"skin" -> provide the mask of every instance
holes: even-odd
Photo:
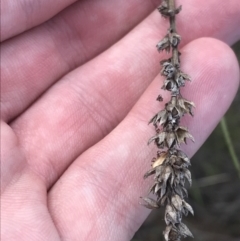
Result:
[[[154,128],[146,124],[155,113],[164,108],[164,103],[153,100],[161,93],[166,102],[170,94],[159,89],[163,80],[159,73],[159,62],[166,54],[159,55],[154,46],[165,35],[168,24],[155,9],[160,1],[131,0],[127,1],[113,1],[109,0],[97,1],[90,0],[86,1],[62,0],[57,4],[52,0],[26,1],[3,0],[1,8],[2,27],[1,66],[1,202],[2,209],[1,226],[1,240],[16,240],[53,241],[64,240],[105,241],[112,240],[117,241],[130,240],[150,212],[139,204],[139,197],[145,195],[152,180],[144,181],[142,177],[150,167],[150,163],[157,150],[154,145],[147,147],[146,142],[154,133]],[[183,10],[177,17],[178,31],[182,37],[181,50],[182,70],[191,76],[193,80],[181,91],[184,97],[196,103],[195,118],[184,117],[181,125],[188,126],[196,141],[182,148],[191,156],[195,153],[213,130],[232,102],[239,85],[239,67],[235,56],[229,46],[240,39],[240,1],[198,0],[192,1],[182,0]]]

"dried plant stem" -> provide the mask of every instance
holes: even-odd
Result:
[[[187,191],[184,187],[185,179],[191,184],[191,174],[188,168],[190,161],[188,157],[184,152],[180,150],[180,144],[186,143],[186,139],[194,140],[192,136],[188,131],[186,127],[180,126],[180,119],[186,114],[193,115],[192,108],[194,107],[194,103],[183,98],[180,92],[180,88],[185,86],[185,80],[190,80],[189,76],[180,70],[180,53],[177,49],[182,38],[177,34],[176,25],[176,15],[181,11],[181,7],[175,8],[175,0],[164,0],[158,9],[162,16],[169,19],[170,25],[167,35],[156,45],[159,52],[165,50],[173,54],[169,59],[160,61],[162,66],[161,75],[166,77],[162,89],[171,92],[171,98],[169,102],[165,104],[165,108],[153,116],[149,123],[153,124],[156,131],[156,135],[149,139],[148,144],[154,142],[159,149],[164,149],[164,151],[158,151],[156,158],[153,158],[152,168],[144,175],[144,179],[153,174],[154,174],[154,184],[150,189],[149,193],[153,192],[157,196],[157,200],[147,197],[142,198],[146,207],[154,209],[162,206],[166,206],[165,215],[165,222],[167,226],[164,232],[164,237],[166,241],[180,241],[182,237],[190,236],[193,237],[186,225],[182,223],[182,216],[189,212],[193,214],[193,208],[184,200],[187,196]],[[162,101],[160,95],[157,100]]]
[[[174,30],[172,31],[176,32],[176,26],[175,19],[175,15],[170,15],[170,27]],[[175,0],[169,0],[168,5],[170,7],[168,7],[171,12],[174,12],[175,10]]]

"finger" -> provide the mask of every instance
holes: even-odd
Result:
[[[7,39],[25,31],[35,26],[36,26],[49,19],[62,10],[77,0],[59,0],[57,3],[53,1],[45,0],[40,0],[36,1],[32,0],[17,0],[19,1],[11,0],[1,0],[1,25],[4,26],[1,30],[1,42]]]
[[[40,95],[59,78],[77,66],[85,62],[111,45],[126,33],[131,28],[152,10],[153,6],[150,1],[121,1],[109,3],[109,0],[97,1],[91,5],[86,2],[78,2],[71,8],[61,14],[48,23],[15,39],[4,44],[2,48],[2,58],[6,60],[2,65],[2,77],[3,81],[2,88],[3,92],[2,99],[2,115],[7,121],[17,116],[24,110]],[[211,0],[207,2],[201,1],[197,1],[185,4],[181,15],[178,16],[179,20],[179,31],[184,38],[185,43],[190,41],[195,38],[202,36],[210,36],[219,38],[229,43],[233,43],[240,35],[240,30],[237,25],[240,21],[240,2],[236,0],[219,4],[217,0]],[[156,32],[153,45],[166,33],[166,21],[160,17],[156,10],[146,21],[149,25],[150,30],[155,30]],[[142,34],[141,38],[133,40],[135,44],[131,50],[136,50],[141,45],[146,44],[146,29]],[[89,18],[88,14],[94,11],[96,18]],[[107,11],[105,6],[110,6],[111,11]]]
[[[17,240],[26,241],[32,240],[37,241],[56,241],[61,240],[54,224],[48,211],[46,200],[46,187],[40,178],[33,173],[29,168],[25,168],[23,172],[18,177],[17,181],[13,182],[5,189],[4,193],[1,193],[1,240],[13,241]],[[14,160],[18,163],[18,157]]]
[[[5,123],[1,121],[1,194],[2,194],[8,185],[16,181],[19,177],[27,165],[26,160],[24,156],[19,147],[19,144],[16,136],[11,128]]]
[[[2,44],[2,70],[2,116],[6,122],[16,116],[32,103],[35,99],[58,79],[71,70],[89,60],[111,45],[119,39],[151,12],[157,4],[153,5],[151,1],[136,0],[126,1],[116,1],[105,0],[101,1],[79,1],[46,23],[34,29],[8,41]],[[133,10],[135,14],[132,14]]]
[[[139,197],[146,194],[148,183],[142,179],[143,175],[150,167],[150,162],[156,151],[155,146],[147,147],[146,142],[154,133],[153,128],[147,125],[148,120],[158,111],[163,108],[164,104],[160,107],[158,103],[153,104],[154,99],[159,93],[159,77],[157,77],[121,124],[103,140],[88,150],[72,164],[50,191],[49,198],[49,207],[55,224],[60,232],[63,240],[84,240],[130,240],[134,233],[139,227],[148,214],[147,210],[139,205]],[[193,81],[185,87],[182,93],[184,97],[195,102],[196,108],[194,119],[186,118],[184,123],[196,139],[196,143],[186,145],[185,150],[191,157],[206,139],[218,122],[229,106],[238,88],[239,74],[238,63],[233,53],[228,46],[217,40],[204,38],[193,41],[182,50],[182,69],[192,76]],[[168,99],[169,93],[164,93],[164,99]]]
[[[56,229],[50,217],[46,203],[46,186],[39,176],[38,176],[28,167],[26,159],[22,151],[17,138],[11,128],[5,123],[1,122],[1,240],[6,240],[11,241],[18,240],[21,236],[21,241],[36,240],[56,241],[60,239]]]
[[[49,214],[46,201],[46,186],[39,176],[38,176],[28,167],[26,159],[16,136],[11,128],[5,123],[1,122],[1,240],[6,240],[10,241],[19,240],[20,236],[22,241],[36,240],[43,241],[55,241],[60,240],[60,238]]]

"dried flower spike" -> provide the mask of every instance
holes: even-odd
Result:
[[[157,50],[160,51],[172,52],[172,57],[166,60],[160,62],[162,67],[161,74],[165,79],[162,89],[170,91],[171,95],[171,100],[165,104],[165,108],[153,116],[149,123],[155,126],[156,134],[148,140],[148,144],[154,142],[159,149],[164,149],[164,151],[158,151],[156,158],[153,158],[152,168],[144,175],[144,179],[154,174],[154,183],[148,192],[156,195],[156,199],[145,197],[142,198],[144,206],[151,209],[156,209],[165,206],[165,218],[166,228],[163,234],[166,241],[180,241],[182,237],[190,236],[194,237],[185,224],[182,223],[182,217],[188,215],[189,211],[193,216],[193,208],[184,200],[187,196],[187,191],[184,187],[186,179],[191,186],[191,174],[188,168],[190,165],[190,160],[186,154],[180,150],[180,145],[188,139],[194,141],[193,136],[189,133],[187,128],[180,125],[180,120],[185,114],[189,114],[193,116],[192,108],[195,107],[194,103],[182,97],[180,93],[180,88],[184,86],[186,81],[190,81],[190,76],[184,73],[180,69],[180,53],[178,47],[181,39],[176,30],[175,15],[181,11],[181,7],[175,8],[175,0],[163,0],[161,5],[158,9],[162,16],[169,19],[170,23],[170,27],[167,34],[157,45]],[[160,94],[157,98],[158,101],[163,101]]]

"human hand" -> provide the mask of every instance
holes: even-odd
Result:
[[[149,168],[154,152],[154,146],[147,147],[146,142],[155,131],[146,124],[152,115],[162,108],[155,99],[160,91],[161,82],[159,61],[163,57],[157,53],[155,46],[165,33],[168,24],[155,9],[160,1],[128,0],[130,1],[91,0],[85,1],[59,0],[57,7],[55,1],[44,0],[38,1],[23,1],[3,0],[1,9],[2,23],[2,95],[1,102],[2,184],[1,188],[2,220],[2,240],[43,241],[67,240],[74,241],[104,241],[111,240],[118,241],[129,240],[150,212],[139,204],[139,196],[144,195],[149,183],[143,180],[143,175]],[[217,38],[231,45],[240,38],[240,1],[197,0],[193,1],[182,0],[183,9],[178,18],[178,30],[182,37],[182,69],[192,77],[192,82],[187,84],[183,91],[186,98],[196,103],[195,118],[184,120],[197,141],[185,147],[188,154],[193,155],[212,131],[229,106],[238,88],[239,72],[237,60],[229,47],[219,40],[201,37],[207,36]],[[170,94],[162,92],[164,99]]]

